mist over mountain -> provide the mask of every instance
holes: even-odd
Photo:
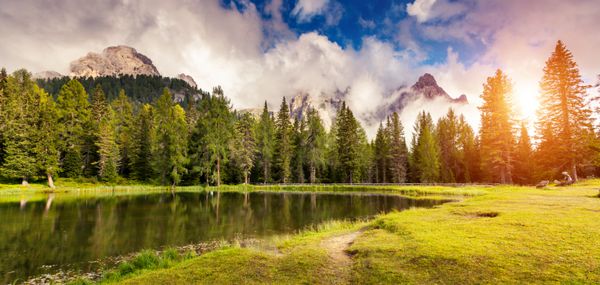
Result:
[[[120,88],[125,89],[129,96],[139,102],[150,102],[159,96],[163,88],[169,88],[173,93],[175,102],[183,103],[192,99],[197,100],[202,92],[194,79],[189,75],[181,73],[175,78],[162,77],[160,72],[153,64],[151,59],[132,47],[120,45],[105,48],[101,53],[90,52],[86,55],[70,63],[70,76],[66,77],[54,71],[37,72],[35,76],[43,87],[53,94],[58,93],[58,88],[70,78],[75,77],[80,79],[89,92],[96,84],[102,85],[109,98],[114,98]],[[418,111],[436,106],[440,113],[445,113],[449,107],[459,108],[470,105],[465,94],[455,98],[449,95],[437,82],[433,75],[425,73],[411,86],[400,86],[387,92],[386,101],[382,102],[375,100],[371,102],[366,98],[365,104],[377,104],[369,108],[367,112],[357,112],[357,116],[365,126],[367,133],[371,134],[376,126],[394,112],[398,112],[402,116],[404,125],[411,125],[413,119]],[[321,92],[317,94],[301,91],[287,100],[290,106],[291,117],[295,119],[302,119],[310,108],[315,108],[321,117],[326,128],[330,128],[343,101],[349,101],[359,90],[354,90],[349,86],[344,89],[331,92]],[[239,110],[257,115],[262,111],[261,106]],[[271,111],[277,111],[274,107],[279,106],[280,102],[268,102],[271,107]],[[214,86],[201,86],[207,91]]]

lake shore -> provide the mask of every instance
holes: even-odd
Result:
[[[529,187],[502,186],[488,187],[471,186],[463,188],[429,186],[419,187],[411,186],[415,194],[444,195],[456,194],[466,196],[460,201],[441,205],[432,209],[414,209],[381,215],[367,222],[329,222],[296,234],[278,236],[266,239],[257,246],[243,246],[232,244],[198,256],[173,263],[166,268],[140,269],[118,278],[103,281],[130,284],[148,284],[233,283],[256,284],[262,283],[358,284],[447,283],[456,284],[507,283],[600,283],[600,249],[596,246],[600,237],[600,180],[588,180],[569,187],[551,187],[542,190]],[[369,190],[401,194],[407,189],[390,187]],[[223,187],[223,191],[235,191],[236,187]]]

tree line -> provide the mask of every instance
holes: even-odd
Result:
[[[512,106],[512,83],[500,69],[483,84],[480,131],[476,133],[463,116],[452,110],[435,122],[430,114],[423,111],[418,116],[412,130],[412,141],[406,142],[404,127],[397,113],[393,113],[379,125],[375,138],[369,141],[363,128],[350,109],[343,103],[330,130],[326,130],[317,110],[310,108],[301,119],[292,120],[288,103],[284,97],[277,112],[271,112],[266,101],[260,116],[234,110],[220,86],[210,92],[198,92],[199,98],[176,104],[170,89],[164,88],[161,96],[148,103],[132,100],[122,88],[114,100],[108,99],[101,84],[87,91],[78,79],[71,79],[62,85],[55,96],[50,95],[34,81],[27,71],[19,70],[10,75],[3,69],[0,75],[0,177],[24,182],[45,177],[52,188],[55,176],[74,178],[84,177],[115,183],[128,179],[142,182],[169,185],[260,183],[353,183],[362,182],[385,183],[457,183],[488,182],[530,184],[538,180],[558,178],[563,170],[577,178],[581,172],[590,175],[596,172],[598,136],[593,127],[591,112],[586,100],[586,87],[570,52],[560,40],[546,64],[541,82],[540,107],[536,129],[536,144],[532,143],[525,122],[518,122]]]

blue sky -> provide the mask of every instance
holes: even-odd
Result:
[[[335,0],[308,0],[304,2],[314,2],[324,3],[324,7],[318,12],[307,16],[295,10],[304,1],[283,1],[279,9],[284,22],[291,31],[298,35],[310,32],[316,32],[327,37],[331,41],[344,48],[362,49],[364,37],[373,37],[382,42],[390,43],[397,51],[406,51],[412,47],[398,38],[400,25],[404,25],[412,40],[418,43],[421,53],[420,63],[428,65],[444,63],[447,58],[447,49],[451,47],[465,65],[470,65],[485,49],[485,45],[480,41],[466,41],[449,38],[445,39],[432,39],[421,35],[417,28],[418,24],[407,11],[407,5],[412,4],[415,0],[382,0],[372,1],[350,0],[343,1]],[[462,5],[461,13],[454,14],[447,18],[429,20],[428,24],[442,25],[451,21],[461,20],[468,11],[472,1],[453,0],[448,2]],[[264,20],[270,20],[272,17],[267,8],[273,0],[250,0],[256,7]],[[243,12],[247,5],[247,0],[220,0],[222,7],[226,9],[237,9]],[[271,45],[264,48],[272,48]]]

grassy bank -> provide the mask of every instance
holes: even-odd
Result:
[[[429,284],[433,283],[456,284],[505,283],[600,283],[600,201],[598,197],[600,182],[596,179],[567,188],[553,188],[544,190],[522,187],[499,187],[477,189],[484,195],[474,196],[456,203],[449,203],[433,209],[417,209],[383,215],[371,222],[359,224],[333,223],[317,230],[268,241],[276,249],[230,247],[192,258],[167,269],[147,271],[118,282],[128,284],[189,284],[230,283],[256,284],[260,283],[289,284],[307,283],[314,284]],[[354,232],[351,244],[336,244],[337,238]],[[348,262],[340,261],[339,249],[349,254]]]

